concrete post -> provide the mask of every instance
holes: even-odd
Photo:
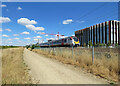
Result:
[[[94,45],[92,48],[92,64],[94,64]]]

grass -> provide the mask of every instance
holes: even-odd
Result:
[[[72,53],[70,48],[61,49],[63,48],[56,48],[54,52],[53,49],[49,49],[45,48],[47,49],[41,49],[43,50],[38,49],[34,49],[31,51],[35,51],[34,52],[48,56],[48,57],[56,59],[62,62],[62,63],[75,65],[85,69],[89,72],[97,76],[99,76],[103,78],[105,78],[109,80],[114,82],[118,82],[118,57],[115,55],[118,55],[118,53],[108,52],[111,54],[112,58],[109,58],[109,59],[105,57],[104,53],[101,54],[100,59],[99,57],[98,59],[96,54],[94,61],[94,64],[92,64],[92,52],[90,50],[86,50],[82,51],[82,49],[76,50],[78,49],[74,49],[74,53],[72,57]]]
[[[21,46],[0,46],[0,49],[12,48],[17,48]]]
[[[21,48],[10,48],[8,49],[3,49],[2,54],[2,84],[30,84],[31,82],[31,78],[28,73],[28,69],[26,64],[24,63],[23,56],[23,50],[25,49]]]

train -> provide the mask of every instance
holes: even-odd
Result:
[[[37,46],[44,47],[62,47],[75,46],[80,46],[80,43],[78,38],[74,36],[70,36],[70,37],[63,38],[58,40],[51,40],[47,42],[43,43],[41,43]]]

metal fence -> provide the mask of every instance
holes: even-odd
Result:
[[[119,72],[118,67],[119,67],[118,64],[118,60],[120,55],[119,55],[120,53],[119,48],[95,48],[97,47],[90,48],[76,47],[78,48],[66,47],[67,48],[63,47],[52,47],[50,48],[42,48],[34,49],[34,52],[46,55],[46,57],[54,58],[66,64],[70,64],[81,67],[82,68],[87,68],[88,71],[95,74],[99,75],[103,77],[106,77],[111,76],[115,78],[114,76],[116,76],[117,81],[118,79],[118,70]]]
[[[35,48],[38,49],[46,53],[46,54],[50,54],[61,57],[73,59],[78,60],[82,59],[86,59],[90,60],[93,65],[94,63],[94,57],[96,59],[100,59],[104,58],[107,59],[114,58],[118,58],[118,53],[119,55],[118,50],[118,48],[97,48],[91,47],[93,48],[88,48],[78,47],[80,48],[74,47],[52,47],[48,48]]]

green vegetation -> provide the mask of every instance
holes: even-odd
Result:
[[[110,43],[110,41],[108,41],[107,46],[108,48],[111,44]]]
[[[98,46],[103,47],[101,46],[105,46],[105,44],[101,43],[99,43]]]
[[[31,51],[36,48],[40,48],[41,47],[36,44],[31,44],[33,45],[27,45],[25,46],[26,48],[31,50]]]
[[[0,48],[4,49],[9,48],[17,48],[21,46],[14,46],[10,45],[12,46],[0,46]]]
[[[95,44],[96,48],[98,45],[99,44]]]
[[[92,43],[92,41],[89,41],[89,46],[93,46]]]
[[[86,47],[86,43],[84,43],[83,46]]]
[[[30,49],[30,45],[26,45],[27,50],[29,47]]]
[[[116,43],[115,46],[118,47],[118,43]]]
[[[31,50],[35,48],[35,47],[34,43],[31,48]]]

